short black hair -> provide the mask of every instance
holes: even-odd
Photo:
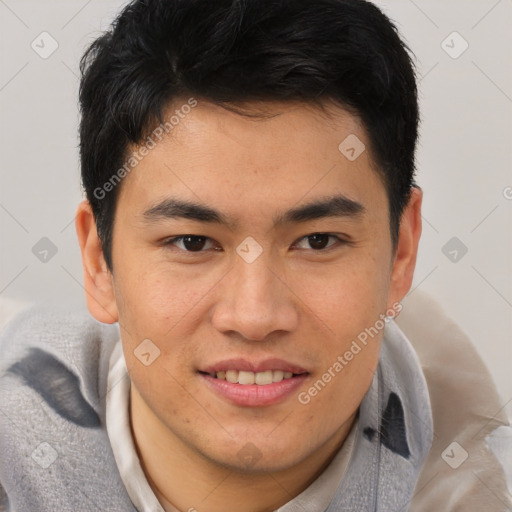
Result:
[[[107,266],[113,271],[111,250],[115,207],[119,188],[113,178],[119,181],[127,172],[126,160],[130,157],[129,149],[144,143],[154,126],[162,126],[164,111],[178,98],[188,97],[212,102],[236,112],[237,105],[252,101],[301,101],[322,104],[329,100],[360,117],[370,142],[370,154],[384,183],[388,197],[391,239],[396,247],[401,216],[414,185],[415,157],[419,117],[416,80],[412,55],[393,22],[375,5],[363,0],[137,0],[125,6],[110,28],[89,46],[80,62],[80,150],[82,183],[94,215]]]

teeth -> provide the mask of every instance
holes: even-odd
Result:
[[[229,370],[227,371],[226,372],[226,380],[231,383],[237,383],[238,381],[238,374],[239,372],[235,370]],[[219,374],[217,374],[218,379],[219,378]]]
[[[244,385],[251,385],[255,383],[255,375],[253,372],[245,371],[239,371],[238,376],[238,383]]]
[[[248,371],[226,370],[228,371],[220,371],[215,374],[216,378],[222,380],[226,380],[231,383],[238,383],[242,385],[252,385],[250,384],[265,385],[280,382],[284,379],[288,379],[292,377],[292,372],[284,372],[281,370],[269,370],[255,373]]]
[[[272,377],[273,382],[279,382],[283,380],[284,376],[284,372],[280,370],[275,370],[271,373],[273,373],[273,379]]]
[[[255,383],[259,385],[267,385],[272,383],[273,381],[273,374],[272,370],[267,370],[269,371],[259,372],[255,374]]]

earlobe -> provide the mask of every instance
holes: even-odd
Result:
[[[106,264],[100,240],[97,233],[95,219],[89,202],[85,200],[79,204],[75,219],[75,226],[81,251],[84,276],[84,284],[88,309],[92,316],[101,322],[110,324],[118,321],[118,312],[113,287],[112,276]]]
[[[388,307],[391,307],[393,303],[401,301],[410,289],[416,264],[418,247],[422,229],[421,208],[423,193],[419,187],[416,186],[412,188],[410,198],[401,218],[398,243],[391,275],[389,296],[388,301]]]

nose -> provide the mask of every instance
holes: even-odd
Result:
[[[261,341],[266,339],[273,333],[294,331],[298,323],[298,308],[294,299],[294,295],[282,273],[271,267],[267,258],[262,255],[250,264],[238,257],[233,267],[227,274],[223,280],[219,295],[220,299],[215,306],[212,318],[213,325],[220,332],[231,335],[235,333],[248,340],[255,341]]]

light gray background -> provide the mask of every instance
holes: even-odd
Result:
[[[421,95],[422,124],[418,160],[418,182],[424,191],[424,229],[412,294],[419,287],[434,296],[449,314],[470,336],[492,372],[508,413],[512,417],[512,175],[511,171],[512,71],[511,0],[391,0],[377,2],[399,27],[417,57]],[[0,296],[32,301],[64,300],[85,306],[80,255],[73,222],[77,204],[81,199],[77,142],[77,108],[78,62],[85,47],[106,28],[124,1],[46,1],[0,0]],[[48,237],[59,251],[42,263],[31,250],[42,237]],[[46,30],[59,46],[46,60],[30,47],[34,40],[44,52],[51,48],[49,36],[39,36]],[[455,246],[443,247],[455,236]],[[466,51],[456,58],[465,45],[469,45]],[[464,256],[461,243],[468,249]]]

